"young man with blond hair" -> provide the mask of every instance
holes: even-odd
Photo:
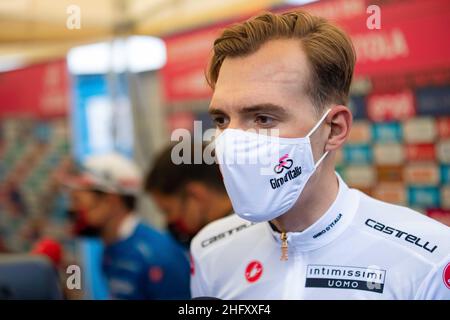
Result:
[[[207,296],[225,299],[450,299],[450,235],[449,228],[410,209],[378,201],[357,190],[349,188],[335,171],[335,153],[346,142],[352,123],[352,115],[347,105],[356,57],[351,41],[344,32],[324,19],[301,11],[295,11],[282,14],[265,13],[227,28],[215,42],[207,79],[214,91],[210,106],[210,113],[217,127],[216,154],[228,193],[236,214],[210,224],[194,238],[191,248],[193,262],[191,288],[193,297]],[[273,154],[273,163],[230,161],[249,157],[262,158]],[[275,136],[262,129],[280,134]]]

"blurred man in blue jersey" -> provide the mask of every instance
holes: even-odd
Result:
[[[105,245],[102,267],[108,282],[111,298],[118,299],[189,299],[189,262],[185,253],[175,240],[167,234],[162,233],[143,223],[134,212],[136,203],[136,198],[141,186],[141,177],[139,169],[133,162],[117,154],[90,157],[85,161],[83,173],[66,180],[66,184],[73,190],[72,195],[75,207],[84,212],[86,223],[92,228],[98,229],[101,238]]]

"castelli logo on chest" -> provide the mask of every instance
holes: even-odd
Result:
[[[263,268],[262,264],[258,261],[251,261],[247,266],[245,272],[245,277],[248,282],[253,283],[259,280],[263,272]]]

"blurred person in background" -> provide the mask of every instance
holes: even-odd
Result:
[[[0,253],[5,253],[9,252],[9,251],[5,245],[3,240],[0,237]]]
[[[89,229],[91,234],[99,234],[105,246],[103,257],[103,270],[107,280],[111,298],[120,299],[189,299],[189,262],[182,248],[168,235],[160,232],[140,221],[135,212],[137,199],[141,186],[141,175],[139,170],[133,162],[117,154],[107,154],[109,155],[93,156],[86,160],[81,174],[71,176],[65,179],[66,186],[75,191],[72,195],[73,208],[83,215],[86,225]]]
[[[72,189],[72,188],[68,190],[70,200],[70,206],[67,211],[68,218],[73,222],[73,232],[76,236],[83,237],[100,237],[100,228],[90,225],[87,220],[87,213],[83,206],[83,202],[85,191],[81,189]]]
[[[194,150],[201,147],[202,155],[208,145],[204,144],[191,145],[190,164],[186,163],[176,164],[172,160],[172,150],[174,146],[173,144],[165,148],[157,157],[151,169],[145,179],[145,189],[165,215],[169,232],[181,243],[188,248],[191,240],[199,230],[209,223],[232,213],[232,206],[225,189],[218,165],[216,163],[208,164],[201,157],[201,163],[194,163]]]

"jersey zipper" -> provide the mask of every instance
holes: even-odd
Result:
[[[285,231],[281,232],[281,236],[280,237],[282,242],[281,245],[281,256],[280,260],[283,261],[287,261],[288,259],[288,246],[287,235]]]

